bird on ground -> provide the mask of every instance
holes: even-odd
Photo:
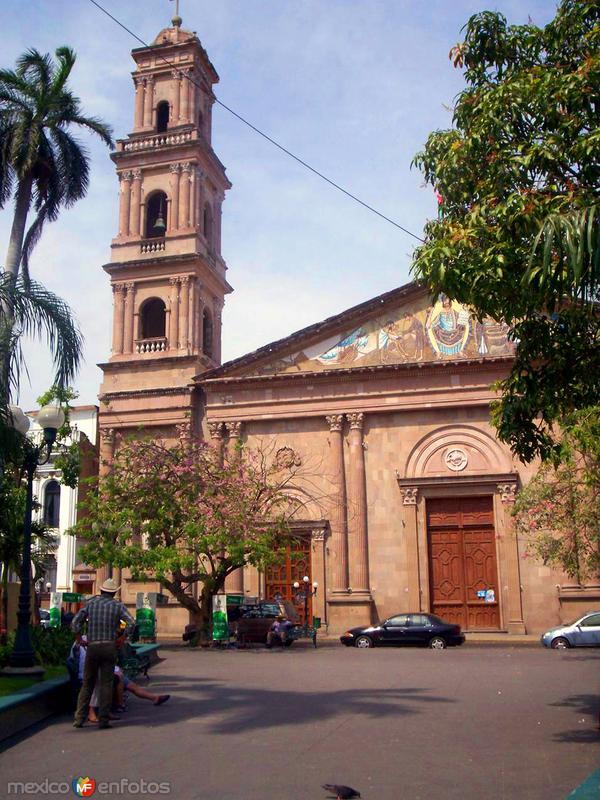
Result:
[[[321,787],[336,796],[336,800],[353,800],[353,798],[361,798],[360,792],[359,792],[351,787],[343,785],[326,784]]]

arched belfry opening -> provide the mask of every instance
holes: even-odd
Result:
[[[158,103],[156,110],[156,128],[157,132],[166,132],[168,128],[170,109],[168,101],[162,101]]]
[[[164,338],[166,335],[166,306],[162,299],[158,298],[152,298],[144,302],[140,310],[140,339]]]
[[[156,191],[148,197],[146,209],[145,238],[156,238],[165,236],[166,226],[167,202],[167,196],[165,192],[161,191]]]
[[[210,312],[205,307],[202,317],[202,325],[203,337],[202,341],[203,345],[203,353],[211,358],[213,354],[213,324]]]

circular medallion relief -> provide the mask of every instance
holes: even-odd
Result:
[[[444,461],[448,469],[458,472],[464,470],[468,463],[468,457],[465,451],[460,448],[452,448],[447,450],[444,456]]]

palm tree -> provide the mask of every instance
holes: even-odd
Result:
[[[109,147],[113,145],[110,127],[97,118],[84,116],[79,101],[66,86],[76,58],[74,51],[67,47],[56,49],[56,63],[49,54],[42,55],[35,49],[28,50],[17,61],[15,70],[0,69],[0,208],[4,207],[14,193],[14,214],[4,272],[16,279],[21,268],[28,279],[28,259],[41,234],[45,221],[55,221],[62,206],[68,207],[85,196],[89,181],[89,164],[86,149],[68,132],[72,126],[81,126],[97,134]],[[25,235],[27,218],[33,204],[36,216]]]
[[[6,424],[6,408],[11,389],[18,391],[20,377],[24,364],[21,342],[23,336],[46,340],[53,358],[54,368],[54,383],[59,386],[68,386],[76,374],[82,357],[83,343],[82,335],[72,316],[70,308],[64,301],[35,281],[25,280],[22,276],[14,280],[9,274],[0,274],[0,363],[3,368],[0,372],[0,452],[5,452],[12,447],[12,428]],[[10,308],[10,317],[3,311]]]

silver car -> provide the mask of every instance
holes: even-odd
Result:
[[[594,647],[600,646],[600,611],[593,611],[587,613],[572,623],[553,628],[543,634],[540,642],[546,647],[550,647],[554,649],[566,649],[579,646]]]

